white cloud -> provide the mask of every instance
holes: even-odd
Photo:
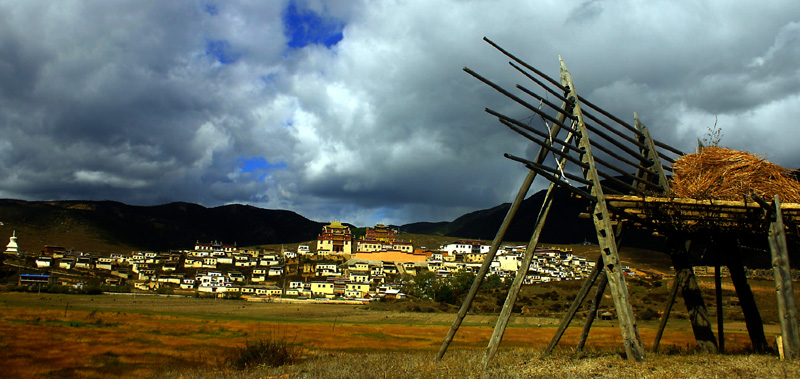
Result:
[[[298,1],[297,5],[343,23],[342,40],[330,48],[312,43],[301,49],[288,49],[281,19],[288,2],[222,2],[213,15],[197,2],[0,2],[0,132],[8,142],[0,144],[0,194],[29,199],[98,198],[145,204],[186,200],[211,206],[236,202],[293,210],[321,222],[336,219],[355,223],[437,221],[511,200],[525,172],[501,154],[529,155],[537,149],[483,113],[484,106],[523,118],[531,114],[461,71],[465,65],[509,89],[518,82],[534,89],[534,85],[507,66],[507,58],[480,40],[484,35],[552,76],[558,76],[558,53],[563,56],[581,94],[628,121],[635,110],[657,138],[689,151],[717,117],[725,134],[723,144],[757,153],[768,152],[779,164],[800,168],[800,157],[790,142],[795,133],[790,121],[798,113],[800,72],[796,63],[800,54],[800,2],[773,2],[599,1],[515,2],[477,1],[340,2]],[[285,167],[260,175],[242,173],[241,161],[256,158]],[[206,51],[212,42],[224,47],[222,52]]]

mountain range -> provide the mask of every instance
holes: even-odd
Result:
[[[325,223],[310,220],[292,211],[264,209],[252,206],[235,204],[209,208],[196,204],[179,202],[153,206],[135,206],[113,201],[29,201],[0,198],[0,229],[3,235],[11,235],[12,230],[16,231],[21,250],[36,252],[43,250],[45,245],[55,245],[80,251],[97,251],[101,252],[147,250],[159,251],[190,248],[197,241],[217,241],[245,246],[314,241]],[[491,208],[468,213],[450,222],[420,222],[392,227],[406,233],[448,236],[457,239],[493,239],[511,204],[502,204]],[[583,200],[571,198],[566,192],[558,191],[540,241],[551,243],[577,243],[594,240],[594,228],[590,221],[577,217],[589,205]],[[544,191],[540,191],[524,201],[506,235],[505,241],[528,241],[532,232],[533,224],[544,197]]]

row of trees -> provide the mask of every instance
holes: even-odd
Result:
[[[422,299],[431,299],[437,302],[443,302],[451,304],[456,304],[457,300],[468,292],[475,279],[476,275],[472,272],[460,271],[453,274],[447,277],[437,277],[435,273],[430,271],[423,271],[414,276],[407,275],[402,277],[402,291],[409,296]],[[481,289],[490,289],[510,286],[510,281],[501,279],[497,274],[491,274],[485,278],[481,285]]]

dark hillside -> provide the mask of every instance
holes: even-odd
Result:
[[[579,213],[587,211],[588,201],[571,197],[568,192],[557,188],[552,207],[540,239],[541,243],[556,243],[571,244],[596,241],[595,230],[591,220],[579,218]],[[418,223],[405,225],[400,228],[401,232],[420,234],[442,235],[458,238],[492,240],[495,236],[510,207],[510,203],[505,203],[491,208],[468,213],[451,222],[425,223]],[[505,241],[528,241],[532,235],[534,223],[543,202],[546,192],[542,190],[524,200],[506,234]]]
[[[306,241],[316,238],[323,224],[309,220],[293,212],[281,210],[270,210],[244,205],[230,205],[208,208],[196,204],[176,203],[154,206],[133,206],[111,201],[76,201],[30,202],[18,200],[0,200],[0,221],[4,222],[3,235],[10,235],[12,229],[17,231],[21,249],[31,252],[41,251],[44,245],[57,245],[72,249],[87,251],[165,250],[191,248],[196,241],[217,241],[237,244],[241,246],[276,243]]]

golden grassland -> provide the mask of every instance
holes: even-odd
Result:
[[[455,315],[445,313],[423,313],[367,310],[360,306],[305,304],[249,303],[243,301],[147,296],[98,295],[94,296],[14,293],[0,293],[0,355],[6,377],[38,377],[61,378],[88,377],[339,377],[481,377],[480,357],[490,337],[496,315],[469,315],[459,331],[444,361],[432,361]],[[537,317],[515,317],[505,335],[499,357],[486,374],[498,377],[531,376],[535,377],[602,376],[604,367],[619,367],[631,372],[651,372],[650,377],[664,377],[678,361],[683,365],[723,365],[732,369],[741,365],[756,373],[766,373],[766,369],[786,370],[790,377],[799,377],[800,369],[796,364],[781,362],[770,356],[686,356],[674,354],[688,351],[694,340],[687,320],[671,320],[661,345],[663,350],[673,354],[652,355],[645,364],[632,365],[617,355],[622,346],[618,327],[614,321],[598,321],[590,336],[587,352],[579,360],[569,350],[577,341],[581,322],[576,321],[562,340],[559,354],[539,360],[539,353],[553,335],[558,319]],[[247,342],[279,338],[303,349],[304,359],[299,363],[285,367],[235,371],[225,368],[226,359]],[[726,345],[730,351],[744,351],[747,347],[746,331],[741,323],[728,323],[726,327]],[[657,321],[640,322],[640,331],[646,344],[653,340]],[[766,325],[767,335],[774,336],[778,331],[776,325]],[[685,377],[694,372],[685,367]]]

